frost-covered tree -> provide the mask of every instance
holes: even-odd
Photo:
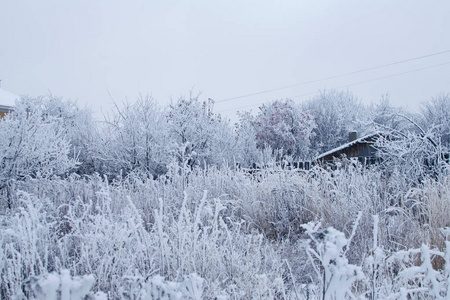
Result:
[[[428,177],[436,179],[448,175],[449,167],[449,157],[450,137],[449,133],[450,127],[450,99],[448,95],[440,95],[425,103],[423,106],[420,114],[415,114],[390,107],[384,115],[386,117],[380,122],[375,122],[380,132],[383,132],[383,136],[378,141],[376,145],[379,149],[378,154],[382,159],[382,166],[389,174],[391,179],[396,178],[393,182],[403,182],[408,187],[412,185],[414,186],[423,181]]]
[[[424,104],[421,110],[422,119],[421,121],[421,125],[426,128],[433,128],[442,143],[446,147],[450,147],[450,94],[442,94],[433,98],[429,101]]]
[[[260,107],[260,111],[253,122],[256,132],[256,140],[258,148],[263,149],[268,146],[275,150],[281,150],[284,154],[298,158],[305,158],[309,152],[310,141],[313,135],[313,131],[316,125],[313,119],[308,113],[301,110],[294,104],[292,100],[278,100]]]
[[[448,148],[442,143],[441,136],[442,133],[437,130],[440,126],[435,126],[427,128],[422,127],[414,118],[402,115],[396,115],[396,117],[405,120],[401,130],[390,130],[385,132],[377,141],[375,146],[378,150],[377,154],[382,160],[381,166],[387,173],[395,184],[402,182],[408,187],[413,186],[424,181],[428,176],[437,179],[447,175],[449,170],[448,155]]]
[[[406,125],[407,127],[412,124],[405,124],[405,120],[397,117],[399,115],[408,113],[404,109],[400,107],[396,107],[392,106],[390,102],[389,95],[383,95],[379,102],[370,106],[370,110],[368,112],[368,118],[371,118],[376,131],[382,131],[401,130]]]
[[[165,172],[165,165],[169,163],[171,158],[171,151],[163,113],[152,97],[140,97],[134,104],[124,103],[123,107],[116,106],[115,114],[107,121],[103,133],[103,149],[101,149],[99,154],[103,163],[103,167],[107,173],[116,175],[122,172],[126,174],[132,171],[148,172],[156,176],[160,175]]]
[[[16,181],[23,180],[29,177],[36,178],[49,178],[54,175],[62,175],[78,166],[75,158],[69,156],[70,150],[70,142],[65,136],[65,130],[60,125],[61,119],[45,113],[46,102],[44,98],[23,98],[17,102],[13,113],[8,115],[0,121],[0,190],[5,190],[7,194],[8,206],[11,206],[12,195],[10,193],[10,188]]]
[[[365,133],[368,120],[364,107],[355,96],[348,92],[334,90],[329,91],[325,91],[304,104],[304,109],[310,112],[317,126],[314,130],[315,136],[312,142],[312,146],[319,154],[341,145],[348,141],[348,133],[351,131],[356,131],[361,135]]]
[[[214,162],[219,163],[229,158],[230,152],[230,144],[232,132],[228,125],[226,126],[220,116],[213,113],[213,101],[201,102],[198,97],[191,94],[188,98],[183,97],[179,98],[176,102],[170,105],[167,115],[167,125],[169,129],[170,138],[174,146],[178,161],[183,164],[186,163],[190,166],[209,164]],[[221,150],[217,149],[218,142],[226,141]],[[221,152],[226,150],[228,153]],[[223,155],[223,157],[217,157]]]
[[[261,153],[257,146],[256,135],[256,130],[253,124],[255,119],[250,112],[243,112],[238,114],[239,118],[239,122],[235,124],[236,130],[236,161],[243,167],[249,167],[255,164],[260,163],[261,159]]]
[[[98,136],[97,129],[90,110],[86,108],[80,108],[75,102],[50,95],[44,98],[42,113],[45,117],[53,117],[58,124],[59,128],[63,130],[65,138],[70,142],[70,149],[69,156],[73,158],[77,158],[79,165],[76,171],[79,174],[91,174],[96,171],[97,165],[97,144]]]
[[[219,166],[226,165],[230,166],[236,160],[237,152],[237,145],[236,136],[231,127],[228,121],[218,117],[214,127],[210,151],[211,154],[210,159],[210,163]]]

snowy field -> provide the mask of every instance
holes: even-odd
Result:
[[[242,113],[238,124],[231,124],[213,112],[213,102],[202,103],[197,97],[183,98],[169,107],[160,108],[151,98],[141,98],[133,105],[119,104],[115,114],[100,122],[93,122],[90,112],[73,103],[50,97],[17,100],[14,112],[0,121],[0,293],[2,299],[331,299],[448,299],[450,292],[450,183],[448,160],[450,141],[450,97],[442,94],[427,102],[420,113],[412,113],[389,105],[387,99],[373,106],[363,106],[351,94],[332,91],[323,94],[300,106],[290,101],[275,101],[262,106],[256,115]],[[311,161],[320,154],[346,143],[350,131],[383,134],[376,144],[378,161],[364,166],[354,159],[343,157],[328,165],[317,164],[309,170],[282,168],[280,162]]]

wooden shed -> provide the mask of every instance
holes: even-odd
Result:
[[[358,138],[356,132],[351,132],[349,135],[349,142],[338,147],[328,151],[316,157],[314,161],[321,163],[332,162],[336,158],[340,158],[344,155],[349,158],[357,158],[360,162],[367,163],[374,163],[376,160],[376,149],[374,145],[377,140],[381,135],[380,133],[376,133],[368,135]]]

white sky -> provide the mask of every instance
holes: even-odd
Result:
[[[137,1],[92,0],[66,1],[52,0],[28,1],[18,0],[12,1],[0,0],[0,78],[4,89],[17,94],[40,95],[51,93],[89,106],[95,111],[112,109],[108,91],[118,103],[126,98],[132,103],[139,94],[150,94],[164,105],[193,89],[204,99],[220,100],[341,74],[438,52],[450,50],[450,1],[417,0],[337,1],[304,0],[280,1],[253,0],[201,1]],[[417,108],[420,103],[442,92],[450,92],[450,64],[348,87],[351,92],[366,103],[379,100],[382,94],[389,93],[392,104]],[[443,63],[450,62],[450,51],[444,54],[358,74],[253,96],[217,103],[214,110],[233,116],[235,109],[287,97],[300,103],[324,88],[330,89]],[[257,105],[240,110],[257,109]]]

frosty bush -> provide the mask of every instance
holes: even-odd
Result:
[[[346,239],[343,233],[338,231],[331,227],[319,232],[320,223],[310,223],[303,225],[311,240],[306,243],[307,250],[310,261],[313,265],[316,273],[317,279],[320,283],[320,288],[323,299],[342,299],[355,297],[353,288],[356,282],[365,279],[361,267],[349,264],[345,254],[350,245],[351,239]],[[314,243],[312,246],[310,242]]]
[[[446,251],[442,252],[431,249],[426,245],[422,245],[420,249],[411,249],[397,252],[387,259],[388,264],[390,265],[391,269],[398,268],[394,274],[391,290],[387,299],[406,299],[410,298],[417,299],[425,298],[440,299],[447,299],[450,294],[450,279],[449,275],[450,242],[446,242]],[[444,270],[437,270],[433,269],[431,261],[437,256],[446,259]]]
[[[392,178],[393,183],[402,184],[407,188],[416,186],[420,183],[425,181],[429,177],[439,180],[448,175],[449,165],[447,157],[448,149],[444,146],[436,133],[433,129],[426,131],[420,128],[420,132],[409,131],[404,133],[400,132],[392,132],[385,136],[381,136],[377,141],[376,146],[378,150],[378,155],[382,160],[381,168],[385,170],[386,176]]]
[[[0,231],[0,251],[1,289],[2,297],[8,298],[18,292],[27,278],[53,271],[57,268],[57,261],[58,251],[55,245],[58,233],[55,220],[52,215],[52,204],[46,201],[42,201],[24,192],[20,192],[17,197],[19,206],[8,217],[2,215]]]
[[[66,173],[77,165],[76,158],[69,158],[70,143],[65,139],[64,132],[59,126],[58,120],[54,117],[44,114],[43,109],[43,99],[30,99],[24,98],[17,102],[13,113],[0,120],[0,191],[6,191],[6,200],[8,207],[11,207],[14,194],[12,188],[15,182],[26,179],[28,177],[41,177],[45,178]]]
[[[94,294],[89,291],[94,283],[94,277],[90,275],[79,277],[71,277],[68,270],[61,270],[60,274],[51,273],[31,278],[25,283],[25,289],[28,295],[28,299],[39,300],[103,300],[107,299],[105,294],[101,292]],[[14,298],[19,299],[19,294]]]
[[[156,275],[146,280],[138,277],[126,277],[123,279],[124,283],[120,290],[121,298],[129,300],[149,300],[153,299],[170,300],[182,299],[197,300],[201,300],[203,292],[203,282],[204,280],[194,273],[184,276],[184,280],[180,282],[172,282],[164,279],[162,276]]]

